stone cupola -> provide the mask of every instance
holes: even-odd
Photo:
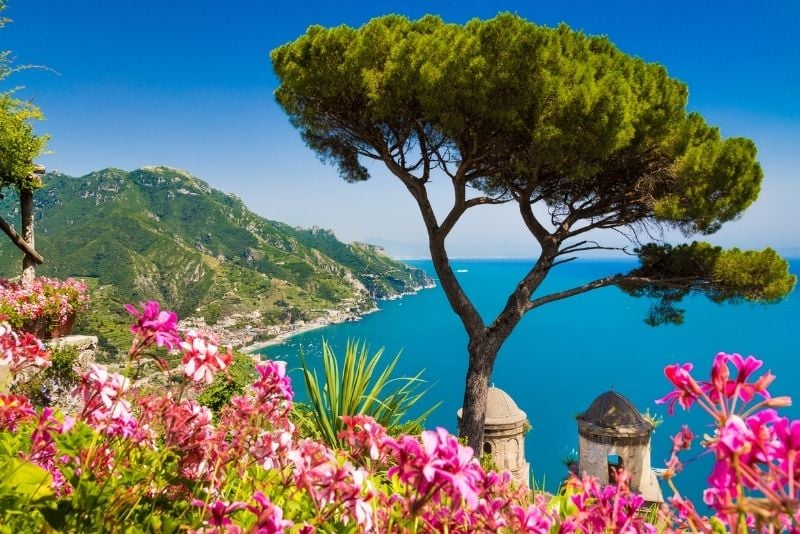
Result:
[[[607,391],[596,398],[585,412],[577,417],[579,440],[579,458],[578,471],[581,476],[588,475],[595,476],[602,485],[613,481],[613,469],[624,468],[631,476],[630,484],[632,490],[638,492],[649,502],[664,502],[655,473],[651,468],[650,436],[654,426],[645,419],[627,398],[614,391]]]
[[[487,397],[483,450],[476,453],[489,453],[498,469],[510,471],[515,481],[529,488],[529,477],[530,467],[524,456],[524,438],[527,422],[527,416],[507,393],[497,387],[489,387]],[[457,415],[460,424],[462,410],[458,409]]]

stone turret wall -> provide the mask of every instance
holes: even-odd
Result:
[[[594,476],[603,485],[610,483],[611,456],[618,456],[621,465],[612,465],[624,469],[630,477],[630,486],[632,490],[639,493],[649,502],[663,502],[663,497],[655,474],[651,467],[650,437],[653,429],[652,423],[645,419],[627,398],[614,391],[607,391],[597,397],[586,411],[577,417],[579,441],[579,451],[578,474],[582,476]]]
[[[526,461],[524,453],[524,422],[514,425],[510,425],[506,428],[497,428],[487,425],[485,429],[484,440],[491,448],[491,453],[492,460],[498,469],[510,471],[514,479],[519,483],[529,487],[530,480],[530,464]]]
[[[509,471],[516,482],[530,488],[530,464],[525,460],[524,439],[527,423],[527,416],[516,404],[507,393],[498,388],[492,386],[488,389],[485,421],[483,450],[474,452],[478,454],[488,452],[498,469]],[[462,411],[460,408],[457,413],[459,425]]]
[[[591,442],[579,435],[579,449],[580,453],[579,464],[580,475],[594,475],[602,485],[609,483],[608,474],[608,458],[612,455],[618,455],[625,469],[631,476],[631,489],[638,490],[642,485],[641,483],[645,474],[649,474],[650,468],[650,444],[640,445],[623,445],[601,444]]]

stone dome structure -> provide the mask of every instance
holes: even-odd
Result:
[[[527,419],[526,413],[521,410],[507,393],[500,389],[495,387],[488,388],[485,424],[494,426],[503,425],[515,425]]]
[[[607,391],[596,398],[585,412],[577,417],[579,440],[579,459],[578,468],[580,476],[587,475],[595,476],[602,485],[612,482],[617,469],[623,468],[631,475],[630,484],[632,490],[641,493],[647,502],[663,502],[663,498],[657,478],[651,467],[650,437],[653,427],[626,397],[614,391]]]
[[[644,418],[628,399],[614,391],[607,391],[596,398],[585,412],[577,417],[579,434],[593,442],[597,443],[626,445],[643,444],[648,443],[654,426]]]
[[[498,469],[510,471],[514,479],[519,483],[529,487],[530,467],[524,456],[524,438],[527,422],[527,416],[507,393],[500,389],[492,386],[488,389],[485,419],[484,440],[483,450],[475,453],[489,453]],[[462,409],[458,409],[457,414],[459,425],[462,415]]]

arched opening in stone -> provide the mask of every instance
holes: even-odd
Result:
[[[483,445],[483,453],[486,454],[491,454],[492,452],[492,447],[491,443],[487,442],[486,441]]]
[[[608,479],[610,484],[616,484],[617,478],[617,472],[624,468],[623,459],[617,454],[608,454]]]

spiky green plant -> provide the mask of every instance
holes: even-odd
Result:
[[[393,435],[411,426],[421,428],[425,419],[440,403],[436,404],[415,418],[406,420],[407,415],[429,389],[421,389],[423,370],[412,377],[393,377],[392,374],[400,358],[400,353],[387,365],[380,370],[379,366],[384,348],[371,355],[366,342],[348,340],[345,348],[344,359],[340,362],[330,345],[323,340],[322,351],[324,383],[320,382],[317,371],[309,366],[304,356],[300,357],[303,370],[312,418],[322,438],[331,447],[342,446],[337,434],[343,429],[342,416],[355,415],[367,415],[372,417]]]

